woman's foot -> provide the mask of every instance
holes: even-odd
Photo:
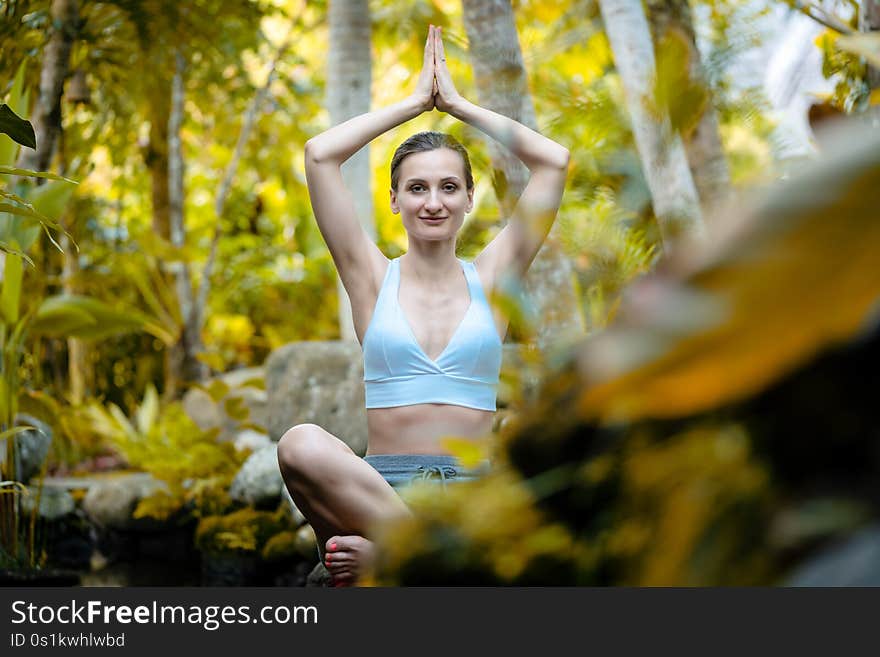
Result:
[[[351,536],[333,536],[325,542],[325,566],[332,576],[334,586],[351,586],[356,585],[358,581],[372,566],[374,554],[374,543],[360,536],[353,535]]]

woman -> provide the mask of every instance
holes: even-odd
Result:
[[[351,119],[309,140],[305,152],[307,181],[314,214],[350,299],[355,330],[363,349],[369,446],[362,460],[342,441],[315,424],[300,424],[288,430],[278,443],[279,465],[292,498],[315,530],[321,555],[337,587],[354,584],[373,558],[372,528],[410,512],[393,487],[420,475],[438,475],[442,481],[468,479],[480,473],[463,469],[442,447],[443,436],[483,438],[491,431],[506,319],[491,309],[486,299],[501,276],[523,277],[543,242],[556,215],[564,187],[569,154],[565,148],[510,119],[470,103],[458,94],[449,74],[439,28],[430,26],[416,92],[399,103]],[[364,145],[386,131],[436,107],[505,144],[530,169],[530,179],[507,224],[471,264],[455,257],[456,236],[473,204],[473,181],[466,151],[453,138],[439,133],[419,133],[401,144],[392,160],[391,211],[400,215],[408,235],[408,251],[390,262],[379,250],[357,221],[353,201],[341,177],[341,165]]]

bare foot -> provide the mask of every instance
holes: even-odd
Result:
[[[374,554],[374,543],[360,536],[353,535],[351,536],[334,536],[326,541],[325,565],[332,577],[334,586],[356,586],[357,580],[372,566]]]

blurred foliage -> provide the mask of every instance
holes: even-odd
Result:
[[[79,435],[95,435],[118,451],[130,467],[149,472],[168,486],[141,500],[133,513],[134,517],[150,517],[165,519],[182,510],[197,516],[219,513],[229,508],[232,503],[227,492],[235,475],[248,455],[246,451],[237,451],[232,443],[220,443],[215,440],[219,429],[202,430],[187,416],[179,402],[173,402],[162,408],[155,388],[149,385],[145,396],[130,421],[119,407],[112,403],[105,406],[93,400],[82,407],[71,410],[67,421],[71,431]]]
[[[628,290],[613,324],[572,348],[567,359],[544,377],[538,397],[500,432],[496,473],[479,483],[450,487],[447,496],[414,495],[418,510],[412,520],[383,528],[382,548],[386,555],[369,582],[383,584],[765,585],[782,583],[792,568],[833,540],[846,537],[878,517],[880,469],[875,396],[880,360],[880,276],[872,258],[880,243],[880,135],[856,121],[832,140],[835,146],[825,158],[725,215],[710,243],[686,247]]]
[[[276,511],[261,511],[250,508],[244,508],[225,515],[214,515],[203,517],[199,522],[195,536],[196,547],[201,551],[210,553],[227,552],[254,553],[270,560],[288,556],[293,548],[292,531],[289,512],[281,505]]]

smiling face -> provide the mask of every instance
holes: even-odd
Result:
[[[473,189],[468,190],[463,158],[456,152],[447,147],[408,154],[400,164],[397,188],[390,191],[392,211],[400,214],[405,228],[411,237],[428,240],[453,239],[463,224],[465,214],[471,210],[473,205]]]

